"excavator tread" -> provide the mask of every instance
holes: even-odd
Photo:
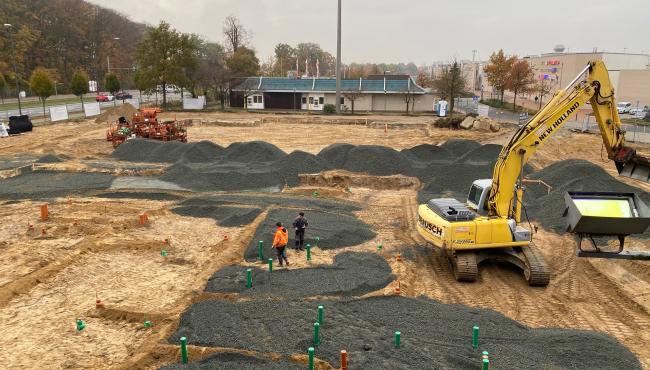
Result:
[[[455,277],[457,281],[470,282],[476,281],[478,274],[478,268],[476,254],[475,252],[456,252],[452,258],[452,265]]]
[[[524,275],[530,286],[545,286],[549,285],[551,272],[549,267],[541,253],[532,243],[527,247],[522,248],[522,252],[524,256],[526,268]]]

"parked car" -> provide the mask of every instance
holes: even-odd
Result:
[[[112,101],[114,100],[114,96],[108,93],[99,93],[96,97],[96,101],[99,102],[105,102]]]
[[[644,113],[648,111],[647,107],[634,107],[636,108],[631,108],[629,112],[632,116],[633,115],[640,117],[644,117],[645,115]]]
[[[630,113],[631,107],[632,109],[632,104],[629,102],[619,102],[617,105],[617,109],[619,114],[628,113]]]
[[[650,122],[650,112],[646,112],[645,117],[643,119],[644,121],[649,122]]]
[[[127,92],[122,91],[117,93],[116,92],[115,99],[120,100],[128,99],[132,99],[133,97],[131,94]]]

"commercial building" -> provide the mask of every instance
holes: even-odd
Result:
[[[267,109],[290,110],[322,111],[327,104],[335,104],[336,80],[329,78],[303,78],[263,77],[251,77],[231,81],[230,106],[260,110]],[[369,112],[406,111],[407,104],[410,112],[433,111],[434,99],[425,89],[417,85],[410,76],[372,76],[366,79],[346,79],[341,81],[341,100],[342,110],[351,110],[354,103],[354,111]]]
[[[562,52],[560,47],[555,52],[538,55],[532,55],[524,57],[529,63],[534,71],[536,80],[547,80],[551,92],[544,98],[545,102],[554,91],[563,88],[574,79],[589,62],[599,60],[603,61],[608,69],[610,78],[614,87],[617,101],[626,101],[638,106],[650,105],[650,54],[640,54],[604,52],[578,52],[572,53]],[[482,78],[484,92],[493,94],[495,97],[497,92],[493,92],[486,79]],[[537,95],[534,90],[526,94],[522,94],[521,98],[531,100]],[[510,95],[506,91],[506,96]]]

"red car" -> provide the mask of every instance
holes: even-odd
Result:
[[[96,101],[99,102],[104,102],[113,101],[115,97],[107,93],[101,93],[96,96]]]

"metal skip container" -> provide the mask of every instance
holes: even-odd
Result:
[[[650,209],[635,193],[605,192],[576,192],[570,191],[565,194],[565,201],[566,207],[564,215],[567,222],[567,231],[576,234],[578,238],[578,256],[585,257],[634,259],[650,259],[650,252],[641,251],[637,252],[623,251],[625,237],[632,234],[642,234],[650,225]],[[617,237],[620,243],[618,251],[602,251],[594,238],[600,239],[604,237]],[[593,248],[585,251],[582,247],[582,241],[585,237],[590,240]]]

